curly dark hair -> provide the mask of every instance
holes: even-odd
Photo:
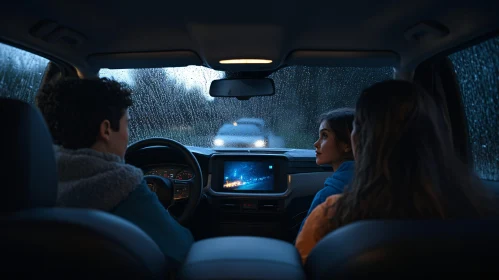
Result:
[[[68,78],[60,80],[53,84],[48,84],[39,91],[36,97],[36,103],[44,117],[47,123],[53,138],[54,143],[68,149],[90,148],[96,141],[99,131],[100,125],[104,120],[108,120],[113,131],[119,131],[120,127],[120,119],[125,113],[127,108],[132,105],[131,90],[123,84],[107,78],[93,79]]]

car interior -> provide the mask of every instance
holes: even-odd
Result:
[[[499,196],[499,1],[296,1],[210,2],[202,1],[180,2],[148,0],[139,2],[115,1],[19,1],[7,4],[0,11],[0,60],[1,184],[5,194],[0,197],[0,253],[4,259],[0,271],[6,278],[145,279],[345,279],[374,277],[410,277],[447,276],[465,272],[481,278],[496,278],[499,274],[499,222],[495,220],[457,220],[441,221],[373,220],[354,223],[332,232],[315,247],[304,266],[293,244],[315,195],[333,171],[331,167],[316,165],[314,146],[317,134],[317,115],[333,107],[353,106],[360,90],[378,81],[389,79],[409,80],[421,85],[433,96],[448,122],[457,156],[472,169],[491,192]],[[125,157],[126,162],[142,169],[149,187],[173,216],[191,231],[196,241],[180,269],[172,268],[152,239],[130,222],[100,210],[57,208],[57,174],[51,135],[34,101],[37,90],[45,84],[65,77],[89,78],[109,77],[128,84],[137,99],[130,126],[131,138]],[[271,139],[248,138],[247,143],[230,146],[228,138],[216,138],[220,127],[236,125],[262,127],[283,144],[267,146]],[[209,89],[212,81],[237,83],[238,90],[226,92],[224,86]],[[243,179],[247,165],[264,170],[256,176]],[[242,81],[254,80],[255,93],[248,89]]]

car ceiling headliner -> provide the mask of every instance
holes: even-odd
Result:
[[[424,0],[415,1],[363,0],[335,1],[264,1],[258,0],[249,2],[233,1],[155,1],[151,0],[133,1],[28,1],[20,0],[5,4],[0,13],[0,39],[47,56],[68,62],[84,73],[89,73],[107,64],[99,59],[109,54],[132,53],[143,53],[141,67],[178,66],[185,64],[203,64],[219,70],[230,70],[217,62],[221,59],[234,58],[269,58],[275,62],[267,67],[273,69],[293,62],[289,59],[293,51],[351,51],[358,52],[367,51],[367,57],[372,52],[384,51],[398,58],[395,67],[401,69],[413,69],[417,64],[433,55],[499,29],[499,1],[446,1]],[[44,41],[29,34],[29,30],[41,20],[50,20],[81,33],[85,39],[80,45],[68,46]],[[405,33],[410,27],[427,20],[436,21],[449,29],[449,34],[440,38],[412,42],[406,39]],[[329,60],[325,59],[335,52],[319,52],[318,57],[335,66],[335,55]],[[305,55],[300,62],[314,64],[314,60]],[[348,54],[338,52],[336,58],[346,55],[348,60]],[[133,68],[135,63],[119,65]],[[252,70],[241,65],[237,70]]]

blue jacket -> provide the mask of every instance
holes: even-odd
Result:
[[[153,239],[164,254],[169,263],[177,266],[182,263],[194,240],[189,230],[181,226],[169,213],[160,202],[156,194],[151,192],[143,178],[142,170],[131,165],[125,164],[121,158],[113,154],[103,153],[90,149],[67,150],[56,146],[55,148],[58,170],[58,193],[57,206],[62,207],[88,208],[106,211],[121,217],[135,224]]]
[[[321,203],[325,202],[326,198],[332,195],[339,194],[343,193],[344,187],[351,183],[353,176],[355,168],[355,161],[344,161],[332,175],[325,180],[324,186],[315,196],[310,207],[306,217],[303,220],[298,233],[300,232],[304,224],[306,219],[315,208]]]
[[[150,190],[144,180],[134,191],[130,193],[128,197],[120,203],[110,212],[125,219],[135,224],[151,237],[161,249],[165,256],[169,261],[173,261],[174,265],[178,265],[184,260],[189,249],[194,241],[193,237],[190,231],[179,224],[169,213],[160,202],[156,194]]]

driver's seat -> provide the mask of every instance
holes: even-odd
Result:
[[[40,113],[33,107],[21,101],[0,98],[0,120],[2,132],[0,139],[0,184],[2,191],[0,198],[0,255],[2,260],[0,271],[0,279],[44,278],[49,279],[120,279],[165,279],[166,265],[164,256],[154,241],[135,225],[116,216],[99,211],[90,210],[54,208],[57,196],[57,176],[51,136]]]

